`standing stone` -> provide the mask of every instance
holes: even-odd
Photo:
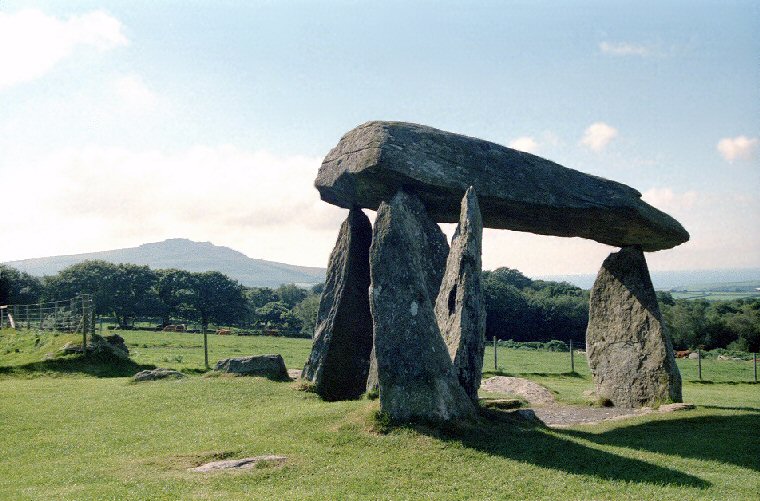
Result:
[[[389,203],[380,204],[374,228],[370,259],[371,280],[370,297],[374,329],[374,347],[376,358],[381,410],[397,421],[447,421],[473,416],[475,408],[458,382],[454,368],[436,322],[434,304],[440,285],[448,251],[447,239],[436,223],[431,221],[418,197],[399,191]]]
[[[591,291],[587,335],[587,356],[598,396],[609,400],[616,406],[630,408],[645,406],[668,401],[681,402],[681,377],[676,365],[670,340],[665,330],[643,252],[639,248],[625,247],[618,252],[610,254],[604,262]]]
[[[445,273],[435,306],[435,312],[438,325],[447,347],[460,383],[471,400],[478,402],[478,391],[481,381],[485,339],[485,307],[482,290],[481,279],[482,219],[474,188],[470,187],[462,200],[460,220],[453,238],[447,261]]]
[[[372,321],[369,302],[369,252],[372,236],[372,228],[367,216],[359,209],[352,209],[342,226],[334,249],[329,260],[325,285],[320,301],[312,351],[304,369],[302,377],[315,383],[317,393],[326,400],[341,400],[357,398],[364,392],[368,374],[370,352],[372,348]]]

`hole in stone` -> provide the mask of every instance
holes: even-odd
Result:
[[[457,285],[454,285],[454,286],[451,290],[448,296],[448,310],[449,316],[453,315],[455,311],[456,305],[456,301]]]

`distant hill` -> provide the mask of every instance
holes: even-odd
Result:
[[[176,268],[194,272],[209,271],[219,271],[249,287],[276,287],[284,283],[313,284],[324,281],[326,269],[322,268],[298,266],[252,258],[230,248],[222,246],[216,246],[209,242],[199,242],[178,238],[155,243],[147,243],[137,247],[65,256],[59,256],[13,261],[4,264],[36,276],[53,275],[71,265],[87,260],[101,260],[114,263],[128,263],[140,265],[147,265],[154,269]]]
[[[756,282],[760,280],[760,268],[748,268],[744,269],[702,270],[672,271],[652,271],[651,276],[654,287],[658,290],[693,290],[726,291],[752,290],[757,286]],[[577,275],[552,275],[535,277],[544,280],[565,281],[584,289],[590,289],[597,275],[587,274]]]

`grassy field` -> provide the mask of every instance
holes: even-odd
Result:
[[[703,361],[705,377],[710,362],[720,379],[706,384],[690,380],[688,361],[678,361],[685,376],[684,399],[699,405],[698,410],[555,430],[512,419],[505,415],[490,415],[457,429],[435,430],[423,427],[383,428],[376,423],[377,401],[323,402],[314,394],[298,391],[293,383],[278,383],[259,378],[204,377],[201,335],[146,332],[123,332],[134,361],[107,368],[78,356],[59,357],[54,354],[65,342],[78,340],[77,336],[1,331],[0,342],[0,499],[542,499],[756,499],[760,490],[760,385],[743,383],[745,367],[733,361]],[[576,374],[569,374],[569,354],[499,349],[499,373],[522,374],[547,386],[565,402],[582,402],[582,392],[592,387],[584,358],[576,356]],[[236,355],[281,352],[289,368],[300,368],[310,349],[310,340],[257,337],[209,336],[211,360]],[[208,475],[187,472],[187,468],[216,458],[260,455],[279,454],[289,457],[284,466]],[[154,365],[177,368],[192,375],[184,380],[134,384],[126,377],[140,368]],[[493,351],[486,353],[486,376],[493,372]]]

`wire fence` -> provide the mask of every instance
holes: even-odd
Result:
[[[29,304],[0,305],[0,329],[6,328],[75,333],[81,333],[85,336],[94,334],[95,330],[94,304],[91,294],[82,294],[68,300]]]
[[[487,343],[484,355],[484,370],[492,373],[513,375],[528,374],[544,376],[557,375],[590,377],[591,373],[589,369],[584,346],[578,347],[572,342],[566,344],[555,340],[549,343],[500,341],[496,342],[492,340]],[[758,382],[758,353],[743,353],[731,356],[719,353],[696,350],[691,358],[677,358],[676,362],[683,381],[708,383],[713,382]],[[565,344],[565,349],[547,349],[545,345]]]

